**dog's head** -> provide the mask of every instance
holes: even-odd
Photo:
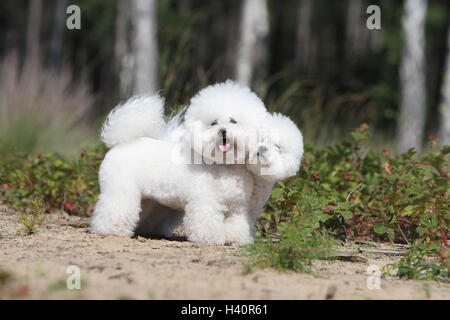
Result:
[[[303,151],[303,138],[301,132],[292,120],[285,116],[280,114],[273,114],[267,118],[263,126],[259,129],[255,142],[249,144],[250,149],[247,168],[251,171],[269,181],[274,181],[287,178],[296,174],[299,168]]]
[[[188,135],[186,138],[190,140],[191,147],[197,154],[201,154],[204,160],[217,163],[224,163],[228,164],[237,163],[244,163],[247,156],[245,145],[248,131],[258,127],[267,114],[266,108],[261,100],[252,92],[247,87],[242,87],[235,83],[229,81],[209,86],[208,86],[191,99],[190,105],[187,110],[185,116],[185,125]]]

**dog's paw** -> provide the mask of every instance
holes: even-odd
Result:
[[[205,243],[212,245],[225,245],[225,235],[223,232],[213,233],[215,234],[207,233],[203,233],[197,232],[191,234],[187,236],[188,241],[194,242]]]
[[[238,241],[226,241],[225,245],[233,246],[234,247],[238,247],[247,245],[253,243],[253,238],[248,238],[246,239],[242,239]]]
[[[246,245],[252,243],[254,239],[253,236],[253,231],[247,219],[243,216],[233,216],[225,221],[224,228],[225,226],[225,234],[226,244],[235,246],[239,246]]]

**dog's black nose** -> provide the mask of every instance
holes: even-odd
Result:
[[[260,146],[258,149],[258,154],[264,153],[268,151],[267,147],[265,146]]]
[[[219,135],[220,133],[224,138],[226,135],[226,129],[225,128],[221,128],[219,131]]]
[[[262,154],[268,151],[267,147],[263,146],[261,146],[258,148],[257,155],[258,157]]]

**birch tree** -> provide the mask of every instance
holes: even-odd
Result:
[[[400,102],[400,114],[398,127],[397,148],[398,152],[403,152],[414,146],[419,152],[422,146],[424,131],[425,106],[426,96],[424,64],[425,34],[425,19],[427,7],[427,0],[406,0],[402,22],[404,35],[404,45],[400,70],[401,101]]]
[[[365,18],[366,8],[364,5],[363,0],[348,0],[347,4],[346,27],[346,41],[347,55],[349,59],[354,55],[358,55],[366,48],[368,36],[368,30],[366,26],[366,22]]]
[[[133,88],[134,64],[134,57],[132,49],[132,41],[130,24],[131,13],[129,0],[118,0],[117,2],[116,26],[115,41],[115,54],[116,68],[119,75],[119,90],[121,98],[126,98],[130,96]]]
[[[228,17],[227,23],[226,38],[227,45],[225,55],[225,65],[227,77],[233,77],[234,69],[236,65],[237,51],[239,44],[237,39],[239,39],[240,29],[239,31],[242,7],[241,3],[237,1],[229,1],[230,10],[231,12]]]
[[[26,39],[26,54],[28,58],[34,59],[39,58],[40,52],[40,33],[42,21],[42,0],[35,0],[29,1],[27,26]]]
[[[447,38],[447,49],[446,66],[444,72],[441,88],[441,93],[442,99],[440,107],[440,111],[441,117],[440,123],[439,140],[441,145],[450,145],[450,26],[449,28]]]
[[[307,67],[309,63],[311,52],[310,46],[312,41],[311,28],[311,21],[313,6],[313,0],[301,0],[299,6],[297,28],[296,54],[295,58],[295,62],[297,70],[304,71]]]
[[[68,0],[58,0],[55,7],[54,16],[54,20],[50,45],[49,54],[49,64],[54,70],[58,70],[60,68],[63,44],[64,33],[66,14],[66,9],[68,4]]]
[[[137,94],[153,92],[157,90],[157,73],[158,51],[156,23],[157,0],[133,0],[133,18],[131,19],[134,25],[134,76],[133,93]]]
[[[237,61],[236,66],[236,78],[239,83],[246,86],[250,86],[255,76],[255,71],[257,67],[259,73],[263,73],[264,68],[263,64],[267,56],[267,50],[265,40],[269,31],[269,17],[267,4],[267,0],[244,0],[243,5],[240,32],[240,36]]]

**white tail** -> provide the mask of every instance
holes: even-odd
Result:
[[[132,141],[140,137],[161,138],[166,133],[166,126],[163,115],[164,99],[157,94],[135,96],[131,98],[124,103],[117,106],[110,112],[101,130],[101,139],[105,144],[109,148],[121,143]]]
[[[183,128],[184,115],[188,107],[184,107],[179,111],[175,114],[173,114],[167,119],[166,130],[165,134],[163,138],[164,140],[169,141],[176,142],[180,140],[183,135],[184,135],[185,131],[184,126]]]

